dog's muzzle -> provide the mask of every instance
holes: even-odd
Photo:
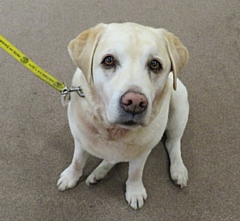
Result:
[[[143,94],[135,92],[126,92],[120,99],[120,113],[118,121],[118,123],[123,125],[126,126],[130,126],[143,125],[144,123],[144,118],[148,106],[148,102],[147,98]]]

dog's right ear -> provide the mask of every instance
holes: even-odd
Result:
[[[106,25],[101,23],[94,27],[87,30],[83,32],[76,38],[71,41],[68,46],[68,49],[70,56],[75,64],[80,68],[85,76],[88,83],[90,84],[92,81],[92,63],[94,54],[101,34],[105,26]]]

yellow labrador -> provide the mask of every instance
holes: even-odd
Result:
[[[180,143],[188,118],[189,107],[186,87],[176,77],[188,60],[188,51],[176,36],[164,29],[157,29],[132,23],[114,24],[100,24],[81,33],[78,37],[71,41],[68,48],[71,58],[78,67],[73,78],[72,85],[82,87],[86,97],[81,99],[76,93],[72,95],[68,108],[68,117],[71,130],[75,143],[75,148],[72,163],[62,173],[58,181],[58,189],[62,191],[76,186],[77,182],[82,175],[84,166],[89,154],[103,159],[102,163],[90,174],[86,181],[87,184],[95,183],[104,178],[115,164],[121,162],[129,162],[129,172],[126,184],[126,200],[134,210],[142,207],[147,197],[147,193],[142,181],[142,174],[147,157],[160,140],[165,130],[167,135],[166,147],[168,151],[171,163],[170,170],[172,179],[182,187],[187,186],[188,173],[181,157]]]

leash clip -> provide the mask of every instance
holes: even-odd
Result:
[[[77,94],[81,97],[85,97],[85,96],[81,87],[80,86],[76,87],[70,87],[66,86],[62,89],[61,94],[61,100],[62,106],[66,106],[70,101],[71,100],[71,96],[70,93],[73,92],[77,92]]]
[[[85,96],[81,87],[79,86],[77,87],[71,87],[69,88],[69,92],[77,92],[77,94],[81,97],[85,97]]]

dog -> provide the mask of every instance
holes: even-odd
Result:
[[[176,36],[164,29],[159,29],[148,27],[133,23],[120,23],[105,24],[101,23],[83,32],[76,38],[69,43],[68,50],[73,61],[78,67],[73,77],[72,85],[82,87],[86,98],[80,98],[77,93],[72,93],[68,108],[68,119],[75,146],[72,162],[61,174],[57,184],[60,191],[75,187],[83,172],[84,167],[89,154],[104,160],[99,165],[86,179],[86,184],[93,184],[103,179],[115,164],[122,162],[129,162],[129,169],[125,195],[126,200],[132,209],[138,209],[142,207],[147,197],[147,193],[142,181],[142,176],[145,163],[151,151],[158,143],[166,131],[166,147],[170,160],[170,170],[171,178],[181,187],[186,187],[188,179],[188,173],[181,156],[180,142],[188,119],[189,110],[188,95],[186,88],[177,76],[188,60],[188,51]]]

